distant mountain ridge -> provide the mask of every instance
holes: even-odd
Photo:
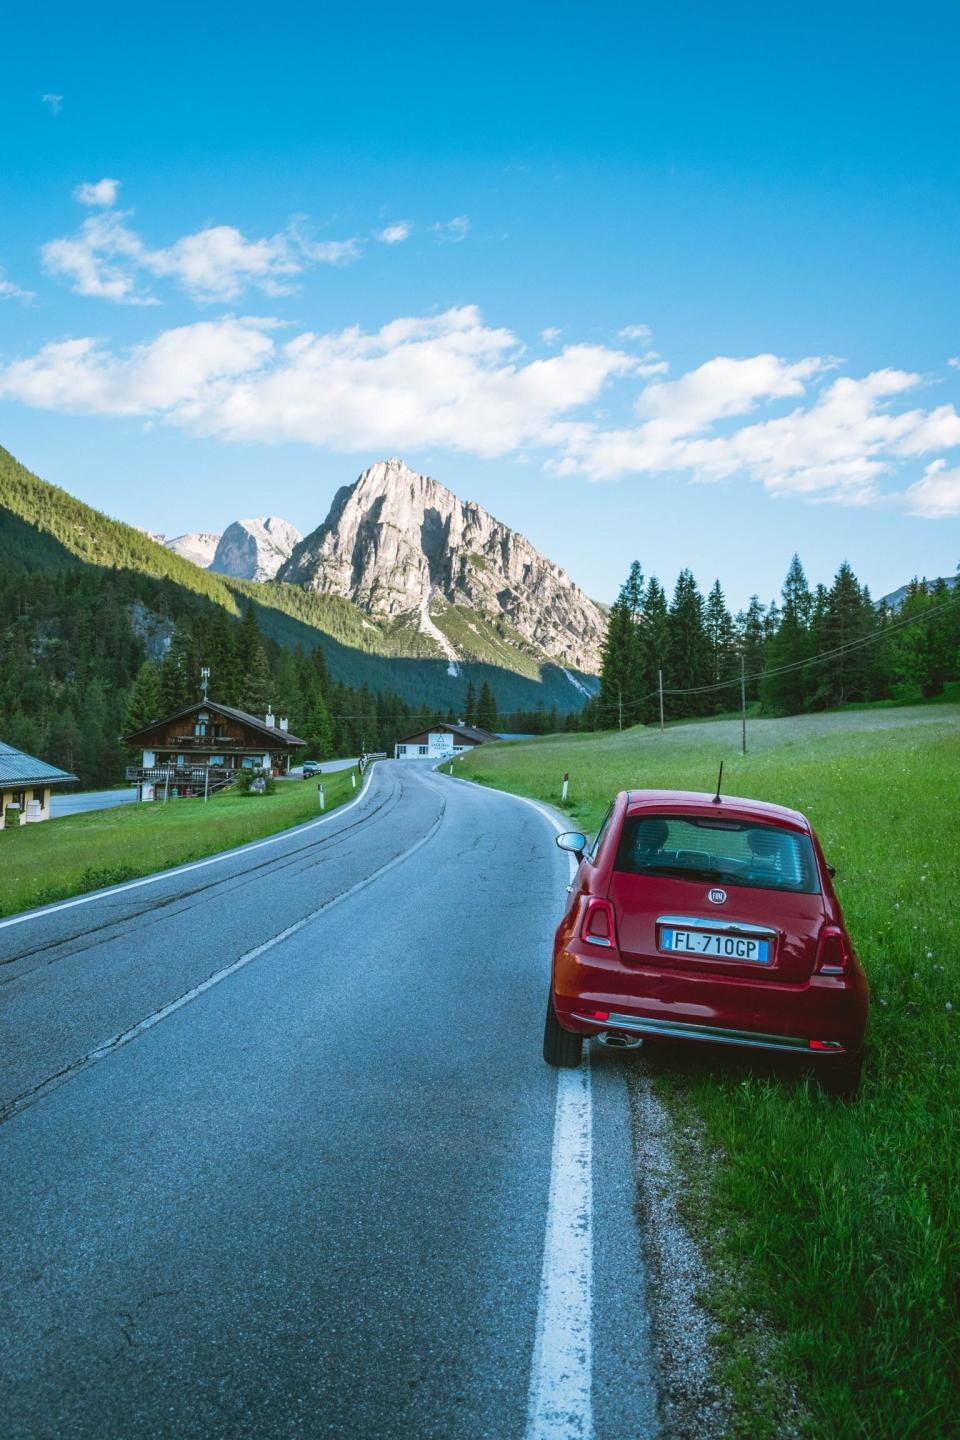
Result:
[[[233,521],[222,534],[209,532],[191,532],[169,539],[164,535],[143,530],[149,537],[169,550],[196,565],[233,578],[264,582],[272,580],[302,538],[301,532],[288,521],[274,516]]]
[[[490,619],[456,606],[446,606],[441,620],[443,645],[408,615],[387,616],[365,613],[348,599],[280,582],[262,583],[223,575],[185,560],[157,536],[102,514],[62,489],[38,478],[0,445],[0,566],[12,572],[61,574],[90,567],[121,572],[139,586],[138,626],[148,629],[209,603],[237,616],[251,604],[264,634],[279,643],[308,651],[322,647],[332,677],[352,686],[393,693],[440,713],[462,709],[468,679],[478,689],[488,682],[503,712],[557,707],[560,712],[577,710],[597,687],[595,678],[552,662],[499,619]],[[446,655],[453,636],[461,659],[453,673]]]
[[[885,595],[876,602],[878,607],[885,606],[897,612],[902,606],[914,582],[912,581]],[[937,584],[944,583],[951,589],[960,582],[960,576],[954,576],[922,581],[927,591],[931,593]]]
[[[440,482],[410,469],[400,458],[393,458],[370,465],[353,484],[338,490],[326,520],[299,544],[277,574],[278,580],[322,593],[343,596],[368,614],[391,617],[408,616],[423,633],[435,639],[453,667],[470,648],[470,614],[501,627],[504,644],[528,647],[559,664],[596,676],[605,632],[605,614],[560,567],[543,556],[523,536],[497,520],[476,503],[461,500]]]

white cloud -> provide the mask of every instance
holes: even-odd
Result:
[[[948,469],[946,460],[939,458],[926,467],[922,478],[907,489],[903,497],[909,513],[921,517],[935,519],[949,518],[960,514],[960,468]]]
[[[960,448],[960,418],[952,405],[906,406],[925,382],[914,373],[885,368],[860,377],[826,375],[838,363],[825,356],[792,361],[768,354],[738,359],[717,357],[670,382],[660,378],[667,364],[649,352],[641,358],[602,345],[566,344],[544,359],[529,359],[514,332],[487,325],[477,307],[465,306],[434,315],[398,317],[372,333],[356,327],[329,333],[304,332],[280,342],[275,320],[236,316],[164,331],[130,351],[114,351],[91,338],[59,341],[0,369],[0,396],[44,409],[138,417],[233,441],[300,442],[363,455],[439,447],[486,457],[527,458],[538,450],[551,470],[607,481],[630,475],[705,483],[744,478],[776,495],[860,505],[890,496],[916,514],[935,518],[960,513],[960,469],[950,469],[940,452]],[[277,283],[277,256],[228,231],[209,252],[205,247],[171,247],[180,283],[213,294],[224,275],[257,273],[262,284]],[[619,379],[636,388],[632,420],[611,420],[610,384]],[[88,221],[121,227],[111,244],[120,255],[127,244],[122,216],[100,215]],[[903,468],[918,456],[927,457],[923,477],[904,489]],[[94,277],[101,286],[123,282],[103,270]]]
[[[949,366],[956,369],[960,369],[960,356],[956,357],[950,357],[947,362]]]
[[[556,327],[548,327],[541,331],[541,339],[548,344],[553,344],[560,338],[562,331]]]
[[[407,222],[395,222],[385,227],[376,234],[376,239],[382,243],[391,246],[402,242],[409,238],[413,227]]]
[[[91,183],[83,183],[77,186],[73,193],[74,199],[85,206],[110,208],[115,204],[120,183],[117,179],[103,178],[99,182]]]
[[[634,324],[623,327],[618,333],[618,338],[628,340],[649,341],[652,337],[652,330],[647,324]]]
[[[717,425],[754,406],[804,390],[833,361],[810,359],[791,366],[770,356],[760,356],[736,370],[725,360],[717,370],[711,361],[672,384],[647,386],[636,407],[652,416],[636,426],[603,430],[594,425],[574,425],[555,437],[563,453],[553,464],[563,473],[583,473],[596,480],[612,480],[629,474],[684,475],[697,482],[717,481],[743,475],[761,483],[770,493],[860,505],[878,498],[882,478],[895,475],[901,458],[960,443],[960,419],[950,405],[933,410],[891,411],[891,401],[922,383],[920,376],[896,370],[880,370],[860,379],[841,377],[787,414],[718,432]],[[715,383],[705,385],[705,372]]]
[[[297,440],[350,452],[439,445],[493,458],[539,442],[563,414],[596,398],[611,377],[629,373],[635,361],[623,353],[588,345],[570,346],[548,359],[521,363],[519,342],[509,331],[487,327],[476,307],[467,306],[435,316],[400,318],[369,334],[357,328],[323,335],[303,333],[278,348],[266,331],[270,322],[235,318],[165,332],[150,344],[116,356],[87,338],[48,345],[35,356],[0,369],[0,394],[41,408],[159,419],[227,439],[271,441]]]
[[[720,419],[748,412],[759,402],[804,394],[804,383],[825,367],[821,359],[808,359],[789,365],[770,353],[743,360],[718,357],[691,371],[676,381],[653,384],[643,390],[637,402],[637,414],[661,420],[677,433],[697,430]]]
[[[36,298],[34,292],[24,289],[6,278],[3,268],[0,266],[0,301],[17,299],[25,303],[29,303]]]
[[[201,396],[212,396],[225,381],[261,367],[273,353],[274,343],[266,332],[275,322],[232,317],[164,331],[149,344],[137,346],[121,356],[113,356],[89,337],[47,344],[31,359],[15,362],[0,370],[0,396],[17,399],[37,408],[75,413],[126,416],[162,415],[182,408],[187,415]]]
[[[150,279],[168,279],[200,303],[234,301],[250,286],[272,296],[290,293],[293,280],[312,264],[346,265],[357,259],[361,251],[356,240],[314,241],[296,223],[274,236],[249,240],[235,226],[211,225],[177,240],[169,247],[151,247],[129,223],[132,213],[109,209],[115,200],[120,181],[105,178],[95,184],[82,184],[73,193],[81,204],[102,208],[83,222],[77,233],[48,242],[41,251],[46,270],[69,279],[76,293],[122,304],[142,305],[159,303],[148,287]]]
[[[430,226],[430,230],[436,235],[439,241],[456,243],[464,240],[471,229],[469,218],[463,215],[454,217],[448,221],[435,223]]]
[[[41,95],[41,103],[48,105],[53,115],[56,116],[60,114],[62,108],[63,96],[51,93]]]

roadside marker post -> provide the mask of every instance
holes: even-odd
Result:
[[[565,772],[563,776],[562,787],[561,801],[564,802],[568,799],[569,779],[569,772]]]
[[[323,782],[322,782],[317,785],[319,808],[321,812],[325,809],[325,795]]]
[[[356,790],[356,773],[355,771],[351,773],[352,788]]]

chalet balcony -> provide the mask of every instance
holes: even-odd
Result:
[[[238,767],[157,765],[149,767],[141,766],[126,766],[126,779],[130,782],[139,784],[202,785],[208,782],[210,786],[228,783],[236,777]]]
[[[198,749],[222,751],[249,750],[251,745],[239,737],[206,735],[201,737],[192,733],[184,735],[171,735],[161,746],[153,748],[185,750],[189,749]]]

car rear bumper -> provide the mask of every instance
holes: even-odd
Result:
[[[831,1055],[846,1055],[851,1052],[839,1040],[822,1041],[814,1037],[798,1037],[709,1025],[660,1020],[610,1011],[605,1022],[574,1013],[569,1017],[587,1034],[614,1032],[654,1038],[688,1041],[700,1041],[743,1048],[794,1054],[815,1055],[818,1059]],[[810,1044],[811,1039],[828,1048],[812,1050]]]
[[[829,1060],[830,1056],[858,1053],[862,1049],[868,1009],[868,991],[865,977],[859,967],[841,977],[814,974],[805,983],[781,983],[768,976],[751,979],[622,964],[609,952],[600,960],[592,954],[581,956],[572,948],[560,948],[554,966],[554,1005],[559,1024],[569,1030],[592,1036],[607,1031],[633,1035],[812,1056]]]

